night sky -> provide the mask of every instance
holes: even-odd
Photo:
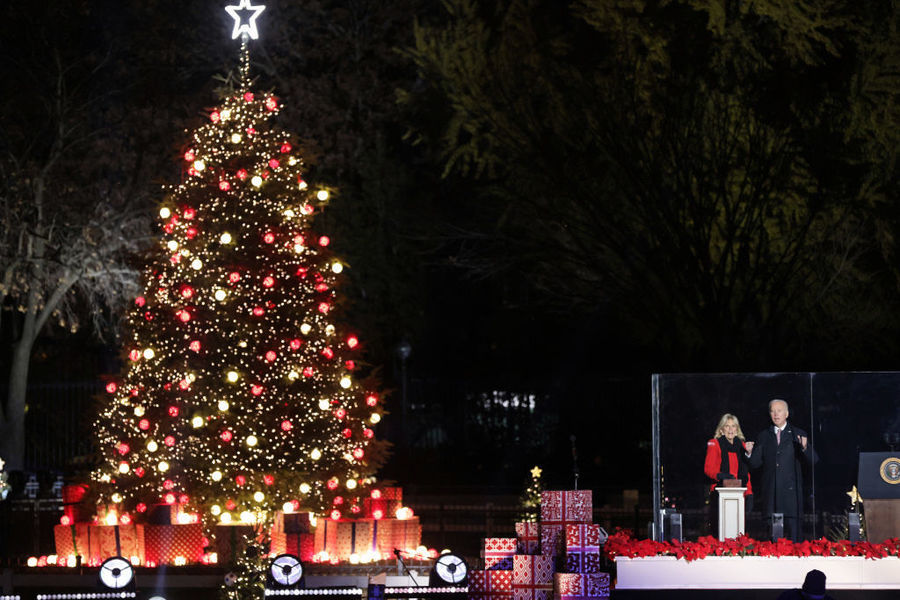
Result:
[[[280,126],[300,136],[315,178],[341,189],[319,223],[351,265],[347,318],[362,331],[369,360],[393,391],[386,434],[397,446],[384,476],[427,486],[484,486],[521,491],[534,463],[544,466],[547,485],[569,485],[576,463],[583,487],[650,489],[650,373],[894,369],[898,347],[896,224],[897,76],[878,67],[898,63],[898,45],[883,23],[898,18],[886,2],[841,8],[813,35],[796,14],[727,13],[720,21],[678,2],[617,16],[605,2],[483,2],[474,14],[449,15],[438,3],[416,0],[340,2],[268,2],[251,49],[256,88],[276,92],[285,105]],[[135,190],[152,213],[160,184],[177,182],[186,129],[198,125],[237,66],[237,42],[230,40],[231,22],[219,2],[11,2],[2,9],[4,194],[13,197],[50,152],[59,118],[51,103],[61,65],[71,101],[66,117],[83,137],[55,172],[56,201],[74,207],[90,202],[88,179]],[[53,327],[38,341],[30,380],[91,380],[116,369],[118,349],[85,323],[76,335]],[[6,297],[0,331],[7,355],[17,335],[14,298]],[[712,425],[703,420],[689,436],[703,444]],[[396,351],[404,341],[412,351],[404,362]],[[12,252],[6,231],[4,265]],[[414,15],[422,31],[416,46]]]

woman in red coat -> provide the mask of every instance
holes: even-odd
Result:
[[[714,438],[708,441],[704,469],[706,476],[711,480],[709,489],[710,521],[709,525],[712,531],[716,531],[718,519],[717,511],[718,501],[713,490],[725,479],[740,479],[743,485],[747,488],[744,494],[745,498],[745,512],[751,512],[753,505],[753,494],[749,471],[749,461],[746,454],[753,449],[753,442],[746,442],[737,417],[731,414],[726,413],[721,418],[715,432]]]

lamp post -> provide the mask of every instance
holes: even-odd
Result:
[[[408,424],[407,382],[407,377],[406,364],[412,350],[411,346],[407,340],[402,339],[396,347],[396,352],[397,356],[400,360],[401,374],[401,415],[402,439],[405,447],[409,447]]]

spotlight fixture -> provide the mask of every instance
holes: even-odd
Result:
[[[296,556],[289,554],[281,554],[272,560],[268,569],[266,587],[278,589],[291,588],[296,588],[300,587],[300,581],[303,576],[303,567],[301,562]]]
[[[134,569],[128,560],[121,556],[117,556],[105,560],[100,567],[99,574],[100,583],[106,588],[116,590],[123,590],[128,589],[133,591],[135,587]]]
[[[429,578],[429,586],[435,587],[442,586],[449,584],[462,586],[466,583],[468,572],[468,566],[465,560],[459,556],[452,553],[446,553],[437,558]]]

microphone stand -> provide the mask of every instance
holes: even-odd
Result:
[[[417,588],[421,586],[413,575],[408,568],[404,561],[400,550],[396,548],[393,551],[393,552],[403,569],[413,582]],[[402,572],[399,573],[402,574]]]
[[[576,444],[576,437],[573,433],[571,436],[570,434],[571,449],[573,461],[574,489],[578,491],[578,481],[580,473],[578,465],[578,460]]]

